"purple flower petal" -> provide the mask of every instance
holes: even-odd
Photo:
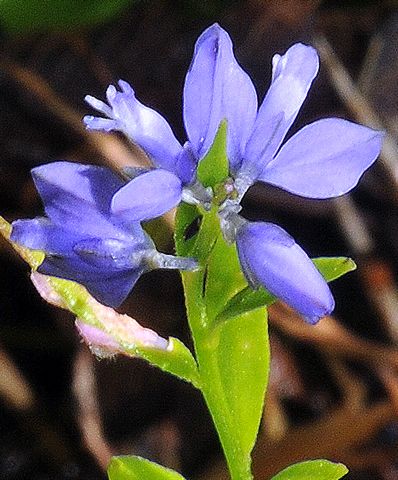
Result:
[[[82,239],[78,234],[72,233],[54,225],[46,217],[32,220],[20,220],[13,223],[11,240],[28,248],[45,250],[46,258],[37,271],[45,274],[76,281],[85,286],[96,299],[108,305],[117,306],[124,300],[138,278],[147,268],[141,257],[140,252],[152,247],[152,243],[145,235],[146,243],[137,242],[131,237],[129,243],[114,239],[100,239],[94,238]]]
[[[38,269],[39,273],[75,281],[85,286],[90,293],[100,302],[112,307],[117,307],[124,301],[140,276],[143,272],[143,268],[131,269],[123,271],[111,272],[106,273],[103,269],[99,269],[90,265],[82,261],[77,255],[73,257],[46,257],[44,261]]]
[[[139,269],[135,270],[130,269],[119,273],[117,275],[107,278],[100,276],[95,280],[93,281],[84,280],[82,283],[93,297],[105,305],[115,308],[121,305],[122,302],[126,299],[143,272]]]
[[[88,130],[98,130],[108,132],[118,130],[118,123],[114,120],[106,118],[91,116],[92,115],[87,115],[82,119]]]
[[[242,268],[250,283],[262,286],[294,308],[310,323],[315,323],[322,317],[331,313],[334,307],[334,300],[327,284],[307,255],[283,229],[270,223],[258,222],[251,223],[247,222],[238,230],[237,241],[238,254]]]
[[[195,179],[196,175],[196,170],[198,162],[193,151],[190,143],[186,142],[183,147],[176,159],[175,168],[175,173],[180,179],[183,185],[188,185],[192,183]]]
[[[118,130],[122,132],[135,143],[139,145],[151,158],[156,166],[169,170],[174,172],[176,158],[182,147],[174,135],[168,123],[160,114],[144,105],[138,101],[132,88],[127,82],[120,80],[119,85],[123,92],[118,92],[112,84],[107,88],[107,97],[110,107],[104,103],[90,96],[86,96],[86,101],[93,107],[110,118],[111,120],[102,119],[91,116],[85,116],[84,121],[88,129],[109,131]]]
[[[274,160],[268,164],[259,177],[259,180],[276,185],[288,191],[305,197],[316,198],[327,198],[339,196],[349,191],[354,187],[365,170],[370,167],[380,153],[383,136],[381,132],[341,119],[331,118],[318,121],[308,125],[295,134],[281,149]]]
[[[59,255],[69,255],[72,251],[73,245],[81,239],[80,235],[66,230],[51,223],[50,219],[44,218],[38,218],[29,220],[17,220],[12,223],[11,241],[27,248],[38,250],[42,250],[50,254]]]
[[[119,190],[125,183],[110,170],[100,167],[76,164],[68,162],[56,162],[32,169],[33,179],[45,206],[46,213],[55,224],[72,231],[77,228],[82,235],[107,235],[113,237],[125,236],[126,233],[109,220],[109,212],[111,200],[115,192]]]
[[[112,118],[113,116],[112,107],[110,106],[106,103],[90,95],[86,95],[85,98],[86,103],[87,103],[94,109],[103,114],[107,117]]]
[[[196,43],[193,59],[185,80],[184,93],[184,122],[189,139],[196,151],[198,158],[202,158],[212,144],[221,121],[227,118],[228,126],[228,134],[227,149],[232,170],[236,170],[239,166],[244,147],[249,137],[255,119],[257,107],[257,96],[253,85],[249,77],[241,68],[234,57],[232,42],[228,34],[219,25],[215,24],[202,33]]]
[[[166,170],[156,169],[138,176],[132,180],[115,194],[112,201],[111,209],[114,214],[121,215],[125,218],[130,220],[137,221],[149,220],[159,216],[170,210],[180,202],[182,193],[182,185],[180,179],[172,173]]]
[[[70,195],[79,200],[94,206],[102,212],[108,212],[110,201],[113,195],[124,183],[119,177],[110,170],[102,167],[72,163],[72,162],[61,161],[48,164],[32,169],[32,175],[36,186],[45,204],[53,199],[48,189],[59,189],[62,195]]]
[[[273,58],[273,73],[271,85],[258,112],[252,134],[247,144],[241,169],[254,180],[256,176],[273,157],[295,119],[306,97],[313,80],[317,74],[319,66],[319,61],[316,49],[302,44],[295,44],[282,56],[276,54]]]

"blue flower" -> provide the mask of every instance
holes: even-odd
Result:
[[[243,222],[237,233],[237,243],[239,259],[243,270],[250,285],[255,289],[263,285],[276,296],[301,313],[307,322],[315,323],[322,317],[331,313],[335,305],[333,297],[327,284],[302,248],[295,242],[293,238],[280,227],[271,223],[261,222]]]
[[[295,119],[318,71],[319,61],[315,48],[301,44],[295,44],[282,56],[274,55],[271,85],[259,109],[255,89],[249,77],[238,64],[234,56],[232,42],[227,32],[216,24],[203,32],[196,42],[193,58],[185,80],[183,100],[183,114],[188,140],[182,147],[166,120],[158,113],[138,101],[131,86],[126,81],[119,81],[121,93],[112,85],[108,87],[107,98],[109,105],[88,95],[85,101],[109,118],[86,116],[84,121],[88,129],[108,131],[119,130],[144,150],[159,170],[157,177],[161,178],[165,170],[174,174],[178,178],[170,202],[163,202],[165,211],[182,196],[182,187],[193,184],[197,165],[211,147],[221,121],[226,119],[228,124],[227,148],[231,174],[241,196],[255,180],[271,183],[298,195],[313,198],[330,198],[344,194],[354,187],[363,173],[375,160],[380,150],[382,133],[339,118],[322,119],[304,127],[283,145],[283,141]],[[138,185],[125,187],[127,196],[130,190],[136,193]],[[157,198],[163,200],[164,189],[159,188]]]
[[[86,96],[86,101],[92,106],[109,118],[102,118],[90,116],[85,116],[84,121],[88,129],[108,131],[117,130],[122,132],[131,140],[141,147],[150,158],[157,170],[143,170],[136,176],[119,192],[118,197],[115,201],[115,208],[119,210],[119,205],[125,205],[142,195],[147,197],[148,218],[159,216],[171,209],[180,202],[182,198],[193,198],[191,191],[194,190],[199,196],[199,200],[209,200],[208,192],[195,182],[197,163],[198,159],[195,155],[190,142],[181,145],[176,138],[166,120],[155,111],[145,106],[136,99],[133,89],[127,82],[119,80],[120,92],[112,84],[108,88],[106,94],[109,105],[91,96]],[[184,189],[188,186],[194,187]]]
[[[63,162],[57,162],[32,169],[32,175],[37,189],[44,203],[47,216],[28,220],[20,220],[13,222],[11,240],[28,248],[42,250],[47,254],[38,271],[44,274],[73,280],[84,285],[92,295],[100,301],[110,306],[118,306],[127,296],[141,274],[155,268],[171,268],[192,269],[196,267],[196,262],[191,259],[173,257],[157,252],[151,240],[141,227],[139,220],[143,220],[142,210],[148,212],[143,206],[146,198],[131,203],[129,215],[122,215],[127,212],[119,205],[123,214],[114,213],[112,201],[125,183],[121,178],[106,168]]]
[[[317,199],[334,197],[344,194],[354,187],[363,173],[376,159],[380,151],[383,133],[337,118],[319,120],[304,127],[284,143],[284,139],[295,119],[318,71],[319,63],[317,52],[310,46],[295,44],[282,56],[274,55],[271,85],[261,105],[257,109],[257,97],[251,80],[240,68],[232,53],[232,43],[227,33],[215,24],[204,32],[197,42],[194,59],[187,77],[184,93],[184,114],[188,132],[196,131],[206,149],[211,143],[220,122],[226,117],[228,126],[227,148],[230,166],[230,174],[234,181],[235,194],[220,207],[221,224],[227,238],[235,240],[241,265],[246,278],[253,288],[264,287],[293,307],[310,323],[314,323],[334,309],[334,299],[327,284],[306,254],[284,230],[274,224],[263,222],[249,222],[238,215],[240,208],[239,202],[249,187],[257,181],[270,183],[297,195]],[[194,98],[202,99],[196,104],[200,111],[195,118]],[[210,120],[206,129],[206,118]]]
[[[184,86],[184,119],[189,138],[200,157],[211,146],[220,123],[223,119],[227,119],[228,127],[227,147],[231,174],[240,193],[257,180],[273,184],[299,195],[312,198],[329,198],[344,194],[355,186],[363,172],[375,161],[380,150],[382,137],[381,133],[342,119],[330,118],[317,121],[303,128],[283,145],[283,141],[302,105],[319,68],[319,60],[315,48],[301,44],[294,44],[283,56],[275,55],[273,59],[273,69],[271,85],[260,107],[257,107],[257,95],[250,79],[241,68],[233,55],[231,39],[226,32],[217,25],[213,25],[200,36],[196,44],[194,57]]]
[[[108,105],[90,96],[85,99],[108,118],[85,117],[86,127],[93,129],[122,131],[148,154],[156,169],[136,177],[119,191],[114,200],[115,211],[123,211],[137,195],[144,195],[148,185],[147,176],[151,175],[154,181],[147,207],[151,215],[163,213],[183,200],[204,203],[205,196],[196,179],[196,166],[211,147],[220,124],[225,118],[227,122],[227,151],[234,190],[219,208],[222,227],[227,238],[237,242],[238,253],[244,273],[253,286],[262,285],[294,307],[312,322],[333,311],[334,302],[328,287],[308,257],[289,235],[279,227],[266,222],[250,223],[239,216],[241,198],[252,184],[258,181],[272,184],[300,196],[319,199],[336,197],[350,191],[357,183],[362,174],[376,159],[380,151],[383,134],[366,127],[338,118],[331,118],[315,121],[300,130],[288,140],[284,140],[297,115],[318,72],[319,60],[315,48],[301,44],[295,44],[283,55],[274,55],[271,86],[259,108],[256,91],[249,77],[235,60],[231,38],[219,25],[215,24],[203,32],[196,43],[193,59],[185,80],[183,100],[183,112],[188,141],[183,145],[178,142],[166,120],[156,112],[143,105],[137,100],[131,87],[125,82],[119,81],[120,93],[111,85],[107,92]]]

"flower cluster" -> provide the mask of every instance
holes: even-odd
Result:
[[[129,84],[119,80],[120,92],[112,84],[106,91],[107,103],[87,95],[86,101],[105,117],[85,116],[84,121],[88,129],[121,132],[142,148],[152,162],[153,169],[137,170],[126,185],[113,172],[97,167],[79,166],[63,162],[34,169],[33,175],[49,218],[14,222],[13,240],[27,247],[43,249],[47,254],[41,272],[80,281],[102,302],[115,306],[124,299],[140,274],[153,267],[195,268],[194,260],[170,258],[158,253],[139,223],[161,215],[183,201],[208,207],[215,199],[212,192],[202,186],[196,176],[197,166],[212,146],[221,122],[226,121],[229,176],[225,181],[225,196],[218,206],[221,225],[226,239],[236,243],[242,269],[252,288],[263,286],[293,307],[312,323],[333,310],[334,301],[328,286],[306,254],[283,229],[270,223],[248,221],[239,215],[241,199],[251,185],[258,181],[272,184],[298,195],[311,198],[331,198],[344,194],[354,187],[365,170],[376,160],[381,148],[382,133],[339,118],[323,119],[307,125],[288,140],[284,140],[304,101],[319,68],[318,53],[310,46],[295,44],[282,56],[274,55],[271,86],[259,108],[254,85],[235,59],[230,37],[217,23],[203,32],[197,41],[192,62],[185,79],[183,113],[188,142],[180,144],[166,120],[158,113],[139,102]]]

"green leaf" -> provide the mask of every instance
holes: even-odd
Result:
[[[338,480],[348,473],[347,467],[340,463],[334,463],[327,460],[312,460],[295,464],[285,469],[272,478],[272,480],[309,480],[307,479],[316,480]]]
[[[132,346],[121,341],[125,352],[129,353],[133,356],[138,356],[144,359],[166,372],[173,374],[181,379],[192,383],[195,387],[200,388],[200,383],[199,374],[196,362],[189,349],[179,339],[172,337],[168,338],[169,345],[167,350],[145,348],[141,346],[132,347]]]
[[[11,33],[22,33],[35,31],[52,30],[64,30],[67,28],[75,28],[99,24],[108,20],[116,16],[135,0],[21,0],[0,0],[0,23],[5,30]]]
[[[259,308],[267,307],[275,302],[277,298],[265,289],[261,288],[254,290],[248,286],[239,292],[227,302],[224,307],[215,320],[215,324],[218,325],[235,318],[244,313],[250,311],[254,311]]]
[[[224,119],[220,124],[213,144],[206,156],[200,161],[197,171],[197,177],[205,187],[209,186],[213,187],[222,182],[228,177],[229,169],[229,164],[226,152],[227,132],[227,123]]]
[[[184,480],[184,478],[178,473],[172,470],[140,457],[136,456],[116,456],[118,457],[113,457],[108,468],[108,474],[109,480]]]
[[[94,307],[99,305],[91,296],[83,286],[71,281],[52,277],[48,278],[55,292],[62,298],[69,310],[77,316],[82,322],[96,327],[104,331],[109,334],[121,345],[123,352],[131,356],[137,356],[144,359],[163,370],[191,383],[197,387],[199,384],[199,377],[196,362],[188,348],[182,342],[175,338],[169,337],[169,344],[167,350],[146,346],[139,343],[133,344],[129,341],[125,341],[118,328],[112,329],[109,322],[104,321],[98,313],[102,311]]]
[[[349,272],[354,271],[357,267],[354,261],[347,257],[321,257],[317,258],[313,258],[312,260],[317,268],[328,283],[335,280]]]
[[[226,302],[224,308],[219,313],[216,320],[217,324],[227,321],[245,312],[268,306],[275,302],[277,298],[265,289],[261,288],[254,290],[250,287],[246,287],[240,291]],[[354,261],[347,257],[321,257],[312,259],[315,265],[327,282],[330,282],[356,269],[356,265]]]
[[[214,331],[214,320],[227,302],[247,284],[242,272],[235,245],[229,245],[225,242],[218,224],[218,238],[209,256],[207,270],[204,301],[206,306],[209,325],[209,337],[219,334],[217,351],[220,379],[231,417],[235,426],[235,435],[239,436],[243,455],[249,457],[257,435],[263,407],[264,396],[268,378],[269,359],[269,353],[266,310],[261,308],[254,312],[245,312],[235,318],[233,322],[227,322],[222,325],[219,332]]]
[[[218,349],[218,363],[222,387],[228,406],[234,429],[233,433],[239,439],[243,457],[250,464],[250,455],[256,440],[263,409],[264,400],[268,379],[270,360],[270,354],[268,338],[266,309],[262,308],[256,311],[248,312],[235,318],[233,322],[225,323],[221,330]]]
[[[207,277],[205,295],[205,302],[209,319],[213,322],[217,315],[224,307],[228,302],[232,298],[247,285],[247,283],[242,273],[237,254],[236,245],[227,245],[220,232],[218,238],[210,254],[207,269]]]

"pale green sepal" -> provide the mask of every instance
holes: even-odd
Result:
[[[109,480],[184,480],[184,478],[178,473],[172,470],[138,456],[117,456],[112,458],[107,472],[108,474]]]
[[[229,171],[229,164],[226,152],[227,134],[227,121],[223,120],[220,124],[212,146],[206,155],[199,163],[197,170],[197,176],[200,182],[206,187],[210,186],[214,188],[216,185],[222,182],[228,177]]]
[[[349,472],[346,466],[340,463],[335,463],[322,459],[320,460],[314,460],[301,462],[288,467],[273,477],[271,480],[339,480]]]

